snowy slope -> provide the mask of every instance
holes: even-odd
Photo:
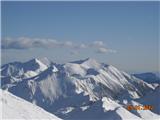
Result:
[[[19,73],[20,79],[15,82],[11,81],[10,76],[13,79],[18,79],[17,74],[22,70],[13,63],[12,68],[13,66],[12,73],[10,67],[5,67],[10,64],[3,65],[1,69],[2,75],[2,82],[3,80],[2,88],[6,89],[15,95],[20,97],[39,106],[52,113],[62,118],[67,119],[80,119],[79,115],[80,116],[85,119],[91,117],[91,119],[99,117],[104,118],[110,116],[110,118],[116,114],[118,118],[126,118],[127,114],[129,116],[142,118],[146,119],[144,112],[139,115],[126,110],[122,105],[125,105],[122,103],[125,98],[128,101],[136,100],[141,98],[150,92],[154,91],[154,87],[146,82],[117,69],[113,66],[102,63],[98,63],[96,60],[89,58],[84,60],[76,61],[64,64],[46,63],[43,61],[36,59],[30,61],[22,64],[24,70],[30,72],[36,72],[36,74],[31,77],[23,77]],[[118,101],[117,105],[121,107],[120,108],[117,106],[116,109],[106,112],[105,111],[106,107],[103,107],[104,100],[102,103],[103,98],[108,98],[113,100],[113,102]],[[38,67],[33,68],[38,62]],[[97,114],[94,114],[96,109],[98,109]],[[151,113],[153,115],[156,119],[157,115]],[[26,63],[34,63],[31,65],[26,64]],[[127,113],[123,117],[123,112]],[[23,75],[27,74],[23,71]]]
[[[103,103],[103,107],[107,113],[107,111],[114,111],[118,114],[116,115],[119,115],[121,119],[125,120],[126,119],[136,120],[140,120],[140,118],[133,114],[128,111],[119,104],[113,100],[105,97],[102,99]]]
[[[27,120],[36,119],[40,119],[55,120],[59,120],[61,119],[57,117],[52,114],[51,114],[47,112],[41,108],[22,99],[17,97],[6,91],[4,91],[0,89],[0,101],[2,104],[2,119],[22,119]]]

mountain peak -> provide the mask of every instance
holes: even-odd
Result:
[[[35,58],[33,59],[32,59],[24,63],[24,67],[27,68],[32,68],[33,70],[40,69],[40,71],[42,71],[46,69],[47,69],[47,67],[48,65],[42,62],[40,62],[42,61],[36,58]]]
[[[97,61],[94,59],[89,57],[84,60],[85,61]]]
[[[95,59],[91,58],[87,58],[83,61],[86,62],[97,62]]]
[[[87,59],[77,61],[69,62],[72,63],[77,64],[86,69],[93,68],[94,69],[98,69],[103,65],[99,63],[94,59],[92,58],[85,58]]]
[[[82,64],[86,62],[94,62],[92,61],[97,62],[95,59],[91,58],[88,57],[88,58],[76,61],[69,62],[71,63]]]
[[[34,63],[40,64],[44,64],[48,66],[49,66],[51,62],[50,61],[48,58],[44,57],[42,58],[34,58],[24,63],[29,63],[36,64]]]
[[[37,60],[44,64],[48,66],[50,66],[51,62],[47,57],[44,57],[42,58],[37,59],[36,57]]]
[[[40,61],[36,58],[35,58],[33,59],[32,59],[24,63],[38,63]]]
[[[95,59],[89,58],[88,58],[84,60],[83,61],[81,64],[82,67],[86,69],[93,68],[93,69],[97,69],[101,68],[101,65],[103,64],[98,63]]]

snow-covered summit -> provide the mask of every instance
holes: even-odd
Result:
[[[49,61],[47,61],[47,59],[45,59],[46,63],[44,65],[44,59],[42,63],[41,60],[38,59],[31,59],[31,60],[21,63],[23,62],[13,62],[6,64],[1,67],[1,76],[2,82],[1,80],[2,85],[4,84],[15,83],[22,80],[23,79],[30,78],[35,76],[47,69],[49,66]]]
[[[37,59],[33,59],[29,61],[24,63],[24,67],[26,70],[30,70],[38,72],[45,71],[43,70],[47,69],[47,65],[46,65],[39,60]]]
[[[91,68],[98,69],[101,67],[101,64],[96,61],[96,60],[92,58],[88,58],[83,60],[77,61],[72,62],[70,63],[78,64],[84,68],[85,69]]]

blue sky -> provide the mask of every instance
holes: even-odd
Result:
[[[158,2],[88,2],[50,2],[2,2],[2,64],[13,61],[26,61],[32,58],[39,57],[37,58],[46,57],[56,62],[61,63],[80,59],[84,59],[89,57],[97,59],[99,61],[114,65],[122,70],[138,72],[145,71],[158,71],[158,62],[159,48],[158,33],[159,35],[158,26],[159,28],[158,19]]]

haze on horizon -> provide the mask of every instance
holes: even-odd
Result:
[[[160,44],[158,36],[159,32],[159,2],[136,2],[138,1],[130,2],[108,2],[110,1],[102,2],[38,2],[20,2],[2,1],[2,38],[1,43],[2,51],[2,64],[15,61],[26,61],[35,58],[41,58],[46,57],[55,62],[59,63],[63,63],[76,60],[85,59],[89,57],[108,64],[111,64],[125,71],[143,72],[150,71],[159,71],[159,46]]]

